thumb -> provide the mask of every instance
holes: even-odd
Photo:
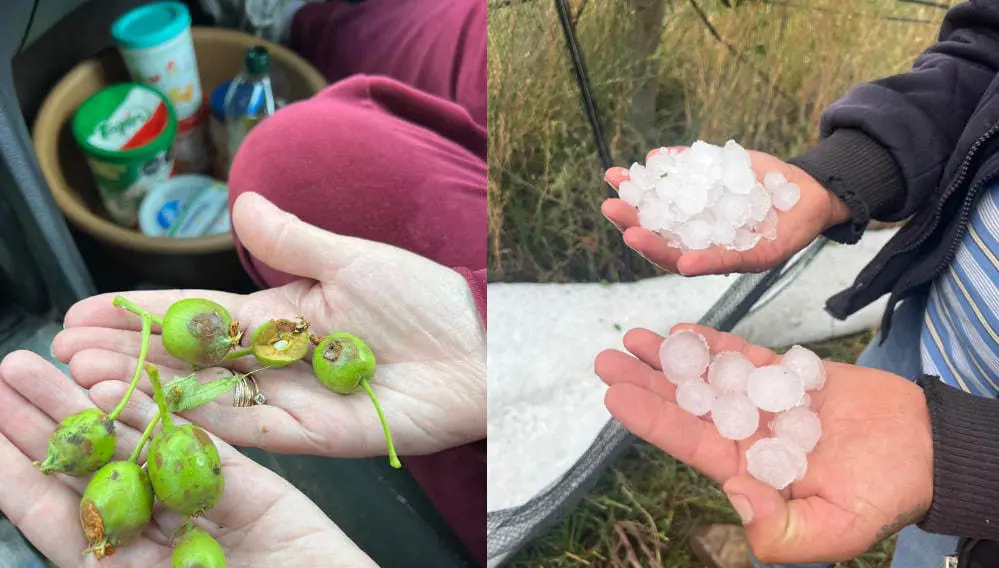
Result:
[[[848,529],[856,520],[854,515],[818,496],[790,500],[773,488],[747,475],[741,475],[729,479],[724,485],[723,489],[743,522],[749,544],[758,560],[768,564],[787,564],[833,562],[853,558],[866,551],[870,543],[857,543],[855,534]]]
[[[335,234],[304,222],[297,217],[280,209],[258,193],[247,192],[239,195],[233,205],[232,222],[235,231],[243,245],[255,258],[272,269],[299,277],[322,281],[367,249],[365,245],[378,245],[371,242]]]

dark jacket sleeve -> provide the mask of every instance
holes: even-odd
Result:
[[[999,400],[974,396],[944,384],[936,377],[925,375],[916,380],[924,389],[930,416],[933,441],[933,500],[927,515],[918,525],[926,531],[941,534],[999,541],[999,419]]]
[[[950,10],[944,20],[937,42],[920,55],[908,72],[856,86],[824,111],[820,127],[821,142],[816,146],[788,161],[803,169],[845,202],[851,210],[853,220],[829,230],[826,235],[834,240],[850,243],[858,240],[870,219],[893,221],[906,218],[923,204],[940,183],[944,167],[969,119],[999,69],[999,2],[979,0],[960,4]]]

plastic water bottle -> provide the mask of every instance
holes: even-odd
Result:
[[[257,45],[247,49],[243,71],[232,81],[226,94],[224,106],[229,156],[231,161],[243,140],[252,128],[268,117],[274,114],[276,107],[270,76],[270,54],[265,47]]]

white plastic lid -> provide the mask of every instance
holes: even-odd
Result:
[[[228,207],[228,188],[223,182],[207,176],[196,174],[182,174],[153,186],[142,201],[139,212],[139,227],[142,233],[151,237],[190,238],[228,232],[231,228]]]

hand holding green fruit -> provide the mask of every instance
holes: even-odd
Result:
[[[257,260],[275,270],[302,277],[299,281],[246,295],[197,290],[128,292],[127,299],[154,313],[163,315],[172,304],[186,298],[204,298],[222,306],[241,324],[245,337],[223,365],[245,373],[262,366],[252,354],[232,359],[232,355],[251,346],[251,334],[268,320],[304,315],[310,324],[310,332],[320,336],[338,332],[354,333],[370,346],[379,361],[372,387],[392,428],[392,440],[401,455],[429,454],[485,438],[486,430],[485,329],[467,280],[459,272],[408,252],[384,244],[328,233],[291,218],[264,201],[244,194],[234,207],[233,219],[242,243]],[[255,446],[271,452],[308,454],[347,458],[385,455],[385,435],[366,395],[339,396],[318,381],[307,359],[278,368],[269,368],[255,375],[267,401],[262,407],[234,408],[224,399],[181,414],[229,443]],[[71,308],[52,349],[58,359],[72,364],[74,379],[88,389],[105,381],[121,382],[134,368],[139,346],[139,318],[110,304],[113,296],[105,295],[84,300]],[[154,338],[149,361],[159,366],[165,380],[190,375],[190,366],[160,349],[161,339]],[[229,374],[211,367],[198,372],[203,382]],[[145,383],[138,388],[151,392]]]
[[[118,454],[93,479],[88,487],[54,475],[43,475],[31,462],[45,458],[47,439],[61,420],[96,406],[109,415],[128,391],[127,381],[106,382],[96,386],[88,397],[56,368],[35,354],[21,351],[10,354],[0,364],[0,494],[0,509],[48,559],[58,566],[79,566],[87,562],[80,552],[91,546],[82,527],[81,508],[84,490],[102,515],[105,537],[119,535],[137,520],[110,506],[109,494],[123,494],[110,479],[118,472],[117,480],[138,479],[140,469],[124,465],[139,460],[138,441],[158,413],[157,404],[139,389],[120,414],[117,425]],[[277,475],[240,454],[227,444],[214,440],[225,476],[226,489],[219,503],[195,523],[220,545],[230,566],[326,566],[371,568],[375,566],[310,500]],[[172,534],[183,522],[175,515],[165,513],[161,504],[155,502],[147,528],[120,546],[99,565],[168,568],[176,555],[200,560],[213,553],[205,543],[186,547],[182,538],[172,541]],[[187,423],[173,416],[174,425],[181,428]],[[133,481],[121,483],[123,487],[142,487]],[[128,510],[137,513],[141,525],[142,507]],[[206,564],[212,568],[226,564]]]

